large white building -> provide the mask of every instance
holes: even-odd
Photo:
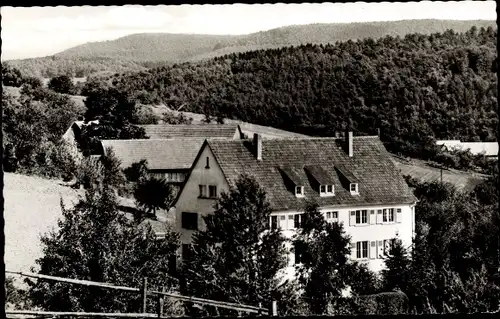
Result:
[[[389,154],[377,136],[354,137],[350,132],[345,138],[300,138],[263,140],[257,133],[252,140],[206,140],[200,149],[185,183],[180,192],[175,204],[177,231],[181,234],[182,252],[189,248],[193,232],[204,229],[202,216],[212,213],[214,204],[220,194],[228,191],[242,174],[252,175],[264,190],[273,210],[270,220],[270,227],[280,227],[287,237],[291,237],[300,223],[306,200],[313,199],[318,203],[327,220],[342,222],[347,233],[352,236],[351,257],[367,263],[370,269],[377,271],[382,270],[384,250],[391,239],[397,236],[407,246],[411,245],[415,224],[415,209],[416,199],[392,161]],[[287,271],[290,276],[294,275],[295,254],[291,253]]]

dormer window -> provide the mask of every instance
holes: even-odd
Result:
[[[296,197],[304,197],[304,192],[303,188],[305,187],[302,186],[296,186],[295,189],[295,193]]]
[[[333,185],[320,185],[320,196],[334,196],[334,189]]]
[[[359,194],[358,188],[358,184],[356,183],[350,183],[350,191],[351,195],[355,195]]]

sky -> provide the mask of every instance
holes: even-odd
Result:
[[[386,2],[374,3],[358,3],[274,4],[258,4],[157,6],[143,6],[133,5],[108,7],[102,6],[63,7],[1,7],[2,60],[38,57],[54,54],[83,43],[99,41],[113,40],[126,35],[137,33],[151,33],[246,34],[291,25],[318,23],[338,23],[384,21],[412,19],[490,20],[496,20],[496,1],[475,1],[439,2],[423,1],[419,2],[391,3]]]

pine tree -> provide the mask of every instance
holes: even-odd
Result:
[[[228,193],[221,194],[214,213],[203,217],[206,226],[206,230],[200,230],[194,234],[192,248],[188,256],[183,255],[183,271],[186,282],[186,294],[205,298],[257,306],[261,303],[264,307],[271,299],[277,300],[286,291],[286,282],[282,285],[282,279],[279,272],[286,266],[287,259],[286,254],[285,239],[279,230],[269,230],[269,219],[272,212],[265,193],[254,179],[248,176],[242,176]],[[205,308],[204,313],[217,314],[213,308]],[[280,304],[289,300],[278,300]],[[225,313],[221,308],[220,314]]]
[[[387,291],[398,289],[406,293],[409,283],[409,268],[411,262],[406,249],[400,239],[394,238],[391,242],[388,254],[385,260],[385,269],[382,270],[383,286]]]
[[[309,305],[310,311],[314,314],[322,314],[326,312],[329,303],[333,297],[341,295],[343,289],[347,288],[351,280],[354,269],[354,265],[349,262],[350,246],[350,237],[346,235],[342,224],[336,223],[327,223],[324,217],[318,209],[320,207],[315,203],[308,203],[302,218],[301,228],[296,235],[294,242],[296,251],[294,256],[299,256],[301,262],[297,268],[298,274],[298,280],[304,290],[304,296]]]

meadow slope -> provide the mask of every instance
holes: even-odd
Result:
[[[56,180],[49,180],[38,177],[9,173],[4,173],[4,216],[5,250],[4,261],[6,269],[16,271],[30,271],[30,267],[35,265],[35,260],[42,255],[42,248],[40,240],[40,236],[57,227],[57,221],[62,215],[60,204],[61,197],[66,207],[72,206],[78,199],[79,191],[62,185]]]

